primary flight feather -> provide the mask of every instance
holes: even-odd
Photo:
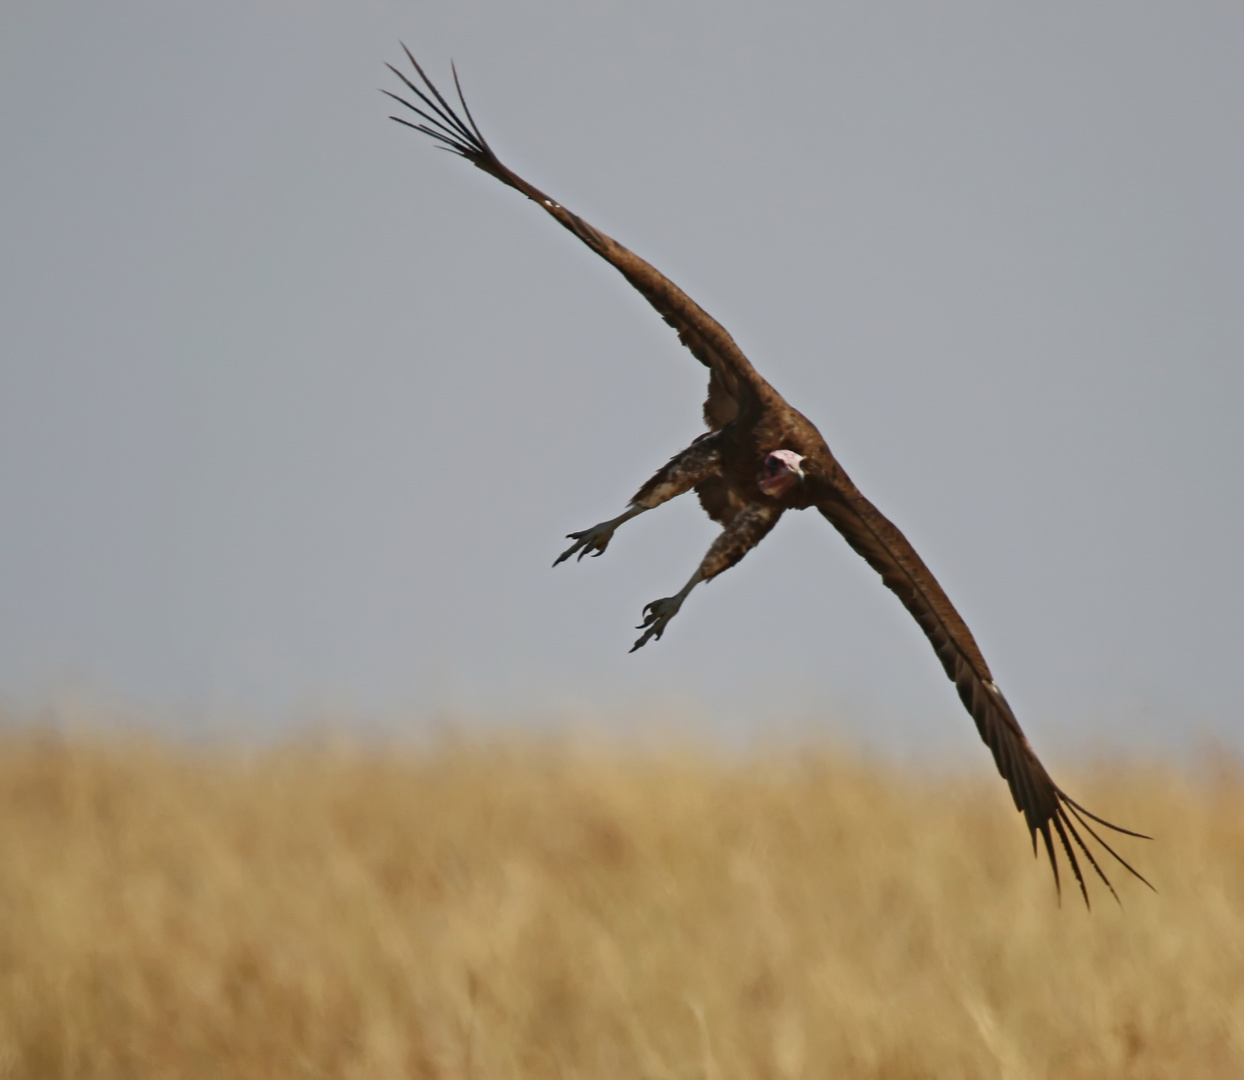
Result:
[[[482,136],[466,104],[455,71],[453,79],[465,121],[443,97],[406,48],[406,54],[423,88],[393,65],[387,65],[419,103],[384,90],[418,118],[391,118],[427,135],[493,177],[527,196],[621,273],[677,332],[679,339],[710,372],[703,414],[709,430],[649,478],[620,515],[569,537],[575,542],[555,560],[603,554],[616,529],[628,520],[694,488],[705,511],[724,528],[681,591],[646,605],[635,650],[661,635],[692,590],[735,564],[772,529],[785,511],[815,507],[882,578],[923,630],[977,727],[1026,822],[1036,852],[1040,835],[1058,886],[1059,872],[1054,837],[1058,838],[1086,903],[1089,895],[1077,850],[1115,896],[1115,889],[1080,833],[1081,828],[1136,878],[1150,884],[1109,845],[1091,823],[1129,836],[1144,837],[1100,818],[1067,796],[1054,782],[1035,755],[967,627],[937,581],[898,528],[858,491],[813,425],[762,378],[723,327],[658,270],[505,167]]]

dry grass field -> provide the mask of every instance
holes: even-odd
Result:
[[[0,1075],[16,1077],[217,1078],[798,1078],[1173,1078],[1244,1078],[1244,781],[1231,766],[1202,774],[1129,765],[1068,776],[1065,784],[1089,806],[1160,838],[1125,844],[1161,892],[1157,896],[1117,873],[1122,908],[1098,887],[1091,915],[1070,890],[1058,906],[1047,867],[1033,860],[1022,824],[983,755],[968,775],[919,773],[820,748],[734,758],[708,751],[624,753],[548,741],[456,743],[403,751],[292,743],[263,751],[191,750],[150,739],[58,734],[15,728],[0,736]]]

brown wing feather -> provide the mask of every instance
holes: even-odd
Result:
[[[725,526],[730,524],[741,510],[746,506],[746,502],[734,492],[728,482],[722,477],[712,477],[696,485],[695,489],[701,506],[711,519]]]
[[[1089,896],[1077,856],[1077,847],[1117,899],[1114,888],[1077,830],[1077,823],[1134,876],[1150,884],[1109,846],[1086,819],[1125,835],[1142,836],[1097,817],[1066,795],[1054,782],[1033,751],[1011,709],[995,682],[972,634],[938,582],[900,530],[857,490],[841,470],[835,467],[832,482],[816,478],[818,509],[882,578],[884,584],[894,592],[925,633],[1007,783],[1018,811],[1023,812],[1035,847],[1040,834],[1057,883],[1060,879],[1052,836],[1057,835],[1087,904]]]
[[[703,415],[706,425],[713,431],[720,430],[739,414],[739,401],[727,388],[714,369],[710,375],[708,394],[703,406]]]
[[[455,84],[467,123],[463,121],[427,77],[409,50],[405,52],[423,84],[423,90],[392,65],[387,65],[421,102],[421,106],[388,91],[383,92],[415,113],[423,122],[415,123],[394,115],[393,120],[429,135],[488,174],[526,195],[621,273],[677,332],[680,341],[711,371],[709,397],[705,404],[705,418],[711,429],[720,429],[738,410],[740,403],[747,398],[774,394],[724,328],[672,282],[651,265],[518,176],[500,162],[475,125],[455,78]]]

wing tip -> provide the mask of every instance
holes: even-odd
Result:
[[[401,47],[423,85],[423,89],[397,67],[385,61],[385,65],[419,101],[419,105],[387,90],[381,91],[415,113],[424,123],[415,123],[396,117],[391,118],[432,137],[477,165],[491,171],[488,166],[501,167],[466,105],[455,67],[451,64],[456,89],[461,106],[469,122],[464,122],[444,97],[422,68],[407,45],[400,41]]]
[[[1091,902],[1086,880],[1077,855],[1076,848],[1121,907],[1123,902],[1113,883],[1077,828],[1076,823],[1131,875],[1156,894],[1157,889],[1147,878],[1113,848],[1082,815],[1119,833],[1141,839],[1152,839],[1148,835],[1118,826],[1089,811],[1066,795],[1058,787],[1053,787],[1056,802],[1051,810],[1032,812],[1026,807],[1022,807],[1032,839],[1034,856],[1040,857],[1036,838],[1040,835],[1050,864],[1061,907],[1061,881],[1056,846],[1052,840],[1055,833],[1079,888],[1086,909],[1091,910]]]

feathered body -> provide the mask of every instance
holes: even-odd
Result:
[[[648,604],[636,649],[660,635],[692,589],[734,565],[774,527],[784,511],[816,507],[894,592],[925,633],[992,755],[1036,844],[1040,835],[1058,883],[1057,836],[1087,904],[1088,894],[1076,851],[1083,855],[1113,894],[1113,887],[1079,833],[1082,828],[1134,876],[1145,880],[1102,839],[1092,823],[1132,836],[1142,836],[1101,819],[1065,795],[1035,755],[968,628],[933,575],[897,527],[860,493],[829,449],[816,427],[761,377],[724,328],[663,274],[504,166],[481,135],[457,86],[465,122],[439,93],[407,50],[424,89],[389,65],[421,104],[389,94],[419,116],[419,122],[392,118],[426,134],[493,177],[524,194],[620,272],[677,333],[680,340],[710,372],[703,414],[709,431],[667,462],[636,494],[625,512],[571,537],[576,542],[556,560],[603,554],[617,526],[693,488],[707,514],[724,529],[680,593]]]

